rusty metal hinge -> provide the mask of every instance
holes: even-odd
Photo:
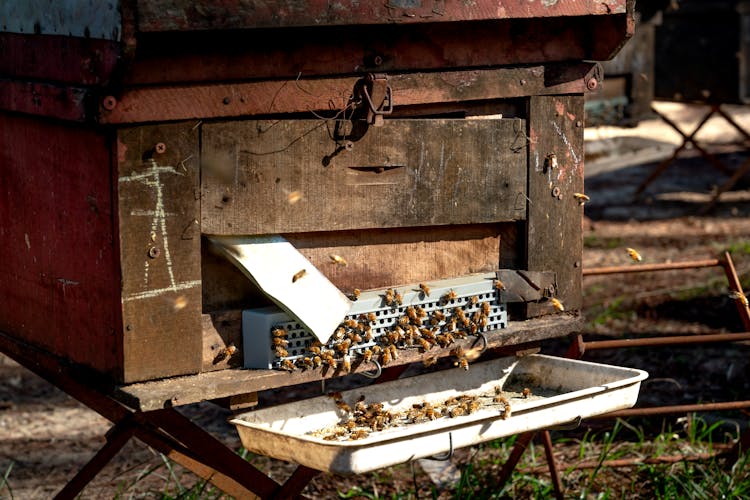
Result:
[[[361,88],[362,94],[366,101],[368,106],[367,115],[367,122],[375,126],[382,126],[384,122],[383,116],[393,113],[393,103],[392,90],[388,83],[388,78],[386,74],[378,73],[380,74],[368,74],[366,78],[365,83]]]

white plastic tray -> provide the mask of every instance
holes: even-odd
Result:
[[[637,400],[640,384],[648,375],[646,371],[541,355],[531,355],[522,358],[508,357],[470,365],[470,370],[452,369],[342,392],[343,400],[352,405],[363,394],[367,403],[381,403],[393,412],[406,411],[415,404],[426,402],[438,404],[451,397],[460,395],[481,396],[494,395],[498,386],[508,398],[512,410],[509,418],[502,419],[502,404],[486,406],[471,414],[453,418],[446,417],[372,432],[364,440],[326,441],[317,432],[340,424],[343,415],[330,397],[325,396],[248,412],[237,416],[229,421],[236,425],[244,447],[252,452],[304,465],[318,470],[344,474],[362,473],[424,457],[445,453],[452,447],[459,448],[531,430],[540,429],[633,406]],[[519,395],[526,386],[533,395],[527,399]]]

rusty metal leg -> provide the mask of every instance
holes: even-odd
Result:
[[[736,122],[733,117],[727,113],[719,106],[717,106],[717,113],[723,118],[731,125],[743,136],[746,141],[750,141],[750,134],[745,130],[738,124]]]
[[[499,474],[497,486],[498,490],[502,489],[511,477],[513,471],[517,465],[526,449],[536,434],[536,431],[531,431],[520,434],[508,459],[503,466]]]
[[[291,476],[287,480],[277,491],[273,496],[273,500],[284,500],[298,498],[300,493],[314,477],[320,473],[320,471],[300,465],[295,470]]]
[[[143,426],[136,426],[133,433],[137,438],[164,455],[171,460],[189,470],[201,478],[211,483],[229,495],[237,499],[252,500],[259,498],[270,498],[270,495],[259,497],[251,487],[241,484],[242,478],[231,477],[205,464],[205,457],[199,457],[196,453],[170,438],[158,432]]]
[[[156,426],[196,454],[204,464],[226,475],[263,498],[270,498],[280,487],[277,483],[254,467],[215,438],[174,409],[166,409],[140,414],[138,419]]]
[[[553,446],[549,430],[543,430],[540,434],[545,451],[546,458],[556,499],[559,500],[564,500],[563,488],[553,451]]]
[[[726,275],[731,290],[744,296],[741,284],[729,252],[725,252],[721,263]],[[750,309],[748,306],[747,301],[736,300],[735,302],[745,330],[750,332]]]
[[[718,112],[718,106],[712,106],[708,114],[701,120],[691,134],[687,135],[671,120],[657,110],[652,105],[651,111],[661,118],[665,122],[678,132],[683,137],[683,142],[678,146],[670,157],[664,160],[654,168],[647,178],[637,187],[633,198],[638,198],[641,193],[657,178],[665,171],[672,162],[676,159],[680,152],[686,148],[688,144],[693,144],[702,154],[710,156],[714,161],[711,162],[724,171],[727,169],[721,163],[694,142],[694,138],[697,133],[714,114]]]
[[[64,500],[76,498],[85,487],[109,462],[122,448],[134,434],[131,419],[125,419],[113,426],[107,434],[107,442],[92,458],[65,486],[55,497],[56,500]]]
[[[721,195],[732,188],[750,169],[750,158],[747,158],[740,166],[731,176],[731,177],[720,186],[713,195],[711,199],[699,212],[700,216],[709,212],[717,203]]]

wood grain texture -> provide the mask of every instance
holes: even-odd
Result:
[[[154,31],[172,31],[302,26],[322,26],[356,24],[406,24],[540,17],[605,15],[625,13],[627,0],[582,0],[562,2],[504,2],[500,7],[496,0],[475,0],[471,2],[446,2],[442,0],[430,0],[415,2],[361,2],[357,0],[343,0],[333,5],[328,2],[316,1],[307,2],[263,0],[236,2],[221,2],[202,0],[138,0],[138,29],[145,32]]]
[[[100,120],[105,123],[120,123],[200,118],[263,115],[275,113],[303,113],[315,110],[343,109],[347,104],[354,88],[360,78],[351,76],[318,78],[298,77],[293,79],[226,83],[178,85],[152,87],[144,86],[128,89],[120,96],[118,105],[111,111],[100,107]],[[585,91],[587,81],[594,74],[595,65],[591,63],[568,63],[531,66],[422,73],[417,72],[389,75],[388,82],[392,89],[396,113],[408,113],[410,106],[451,103],[455,106],[474,106],[482,100],[504,99],[535,95],[581,93]],[[216,72],[206,60],[206,69],[199,74],[185,74],[180,77],[196,82]],[[187,61],[179,70],[184,71],[200,65]],[[235,80],[249,76],[229,74],[226,80]],[[229,67],[238,70],[249,66],[239,62]],[[170,74],[163,77],[176,79],[180,76]],[[157,71],[149,71],[147,75],[158,75]]]
[[[335,123],[321,120],[253,121],[210,124],[203,127],[201,227],[206,234],[255,234],[479,223],[519,220],[525,217],[525,207],[518,202],[525,197],[525,149],[514,148],[523,120],[391,120],[384,126],[352,131],[337,144],[330,136]],[[352,150],[342,150],[341,145],[347,140],[352,142]]]
[[[300,384],[312,381],[337,377],[346,375],[339,371],[333,372],[329,370],[325,373],[318,370],[297,371],[290,373],[279,370],[262,370],[232,369],[207,372],[194,375],[120,386],[113,392],[113,397],[134,409],[147,411],[247,393]],[[559,316],[533,319],[526,321],[511,322],[507,328],[486,334],[489,348],[529,343],[562,336],[581,329],[583,322],[579,316],[566,314]],[[429,356],[448,357],[453,346],[461,345],[467,348],[475,347],[476,338],[460,340],[455,344],[445,349],[433,348],[427,354],[414,349],[400,351],[398,360],[391,363],[389,367],[418,362]],[[352,373],[371,371],[374,366],[352,363]],[[455,368],[456,372],[451,371],[451,375],[464,372],[461,368]]]
[[[111,141],[107,134],[77,126],[0,113],[0,253],[0,329],[15,337],[44,348],[55,355],[92,367],[117,379],[122,360],[119,291],[120,277],[115,239],[116,210],[112,205],[113,176],[109,150]]]
[[[528,206],[526,268],[533,271],[553,271],[557,274],[554,294],[568,310],[580,310],[582,303],[581,291],[582,227],[583,208],[574,197],[574,192],[583,193],[584,152],[582,119],[584,99],[582,95],[565,96],[540,96],[530,98],[529,111],[529,174],[528,195],[531,201]],[[527,313],[531,316],[554,313],[554,309],[548,301],[528,304]],[[550,155],[554,155],[558,167],[552,168],[553,164]]]
[[[128,382],[198,372],[201,366],[201,300],[200,229],[197,221],[200,203],[198,192],[199,167],[198,130],[194,123],[179,123],[123,129],[118,132],[117,150],[121,264],[122,268],[122,298],[124,333],[124,381]],[[157,144],[165,145],[165,152],[158,152]]]

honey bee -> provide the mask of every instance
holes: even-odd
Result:
[[[463,309],[457,307],[453,309],[453,316],[457,317],[459,320],[463,320],[465,318],[465,314],[463,310]]]
[[[440,321],[442,321],[445,319],[445,315],[443,312],[436,310],[434,311],[433,312],[433,316],[436,320]]]
[[[477,411],[481,405],[480,401],[476,400],[471,400],[466,407],[468,413],[471,414]]]
[[[732,291],[729,293],[729,297],[736,300],[740,301],[740,302],[743,306],[748,307],[748,300],[746,296],[742,292],[736,291]]]
[[[393,344],[390,344],[387,348],[390,352],[392,359],[398,359],[398,351],[397,347]]]
[[[640,253],[634,249],[627,247],[626,250],[630,258],[635,262],[640,262],[642,261],[642,257]]]
[[[531,396],[531,390],[527,387],[528,388],[524,388],[522,392],[522,396],[523,398],[527,398]]]
[[[468,361],[466,358],[461,358],[456,362],[454,363],[455,365],[460,367],[467,371],[469,370],[469,366]]]
[[[373,339],[373,335],[372,328],[370,325],[366,325],[364,331],[364,336],[365,340],[369,342]]]
[[[336,360],[330,351],[327,351],[321,355],[322,361],[324,363],[332,369],[334,370],[337,368],[338,364]]]
[[[362,429],[358,429],[360,430],[356,430],[350,434],[350,439],[352,440],[356,440],[363,439],[369,436],[369,434],[366,430]]]
[[[408,316],[401,316],[400,318],[399,316],[398,323],[399,325],[404,326],[408,325],[409,321],[410,321]]]
[[[312,362],[313,368],[317,368],[321,366],[322,362],[322,361],[321,357],[316,355],[312,358]]]
[[[502,393],[497,393],[497,395],[492,400],[496,403],[500,403],[506,406],[508,406],[509,405],[508,400],[504,396],[500,395]],[[496,387],[496,392],[499,388],[500,387]]]
[[[417,315],[419,318],[423,318],[427,317],[428,313],[421,307],[417,306],[415,310]]]
[[[390,363],[391,359],[391,355],[390,350],[386,348],[382,350],[380,358],[380,362],[382,366],[385,366]]]
[[[419,338],[418,341],[422,350],[424,351],[428,351],[432,348],[432,344],[427,340],[423,338]]]
[[[350,432],[353,431],[356,426],[356,420],[352,419],[349,419],[344,425]]]
[[[282,369],[283,369],[289,372],[293,372],[296,368],[294,362],[288,359],[286,359],[282,361],[281,365]]]
[[[285,347],[288,345],[288,341],[286,339],[279,337],[275,337],[273,338],[272,339],[272,345],[276,347],[276,346],[280,346]]]
[[[453,418],[464,415],[465,411],[463,407],[461,406],[457,406],[448,410],[448,413],[451,418]]]
[[[342,257],[338,255],[334,254],[330,254],[329,257],[331,259],[332,263],[342,266],[347,266],[347,261]]]
[[[402,305],[403,303],[403,298],[401,293],[397,292],[396,292],[394,296],[394,302],[399,305]]]
[[[586,202],[590,201],[590,197],[582,193],[573,193],[574,198],[578,201],[579,205],[583,206]]]
[[[394,299],[394,291],[391,289],[386,289],[384,297],[384,301],[386,305],[390,305],[393,303]]]
[[[363,358],[363,362],[367,363],[371,361],[372,359],[373,353],[371,349],[367,348],[362,352]]]
[[[311,345],[308,349],[312,354],[319,355],[321,352],[321,347],[317,345]]]
[[[344,321],[344,326],[348,327],[349,328],[357,328],[358,324],[358,322],[354,319],[349,318]]]
[[[510,405],[505,405],[502,417],[503,420],[508,419],[511,415],[511,409]]]
[[[436,341],[440,346],[441,347],[446,347],[455,342],[455,340],[453,336],[449,333],[443,333],[445,334],[440,334],[436,336]]]
[[[412,306],[408,306],[405,311],[407,316],[410,320],[414,320],[417,318],[417,314],[415,308]]]
[[[423,283],[420,283],[419,286],[420,290],[424,293],[425,296],[429,297],[430,295],[430,290],[429,286]]]
[[[484,315],[489,315],[491,310],[490,304],[487,302],[482,302],[481,305],[481,310]]]
[[[507,289],[506,288],[502,281],[498,279],[494,281],[493,285],[495,289],[503,291]]]
[[[303,358],[302,359],[302,365],[304,369],[314,368],[313,360],[309,357],[305,357]]]
[[[351,360],[350,356],[347,354],[342,357],[342,368],[343,372],[348,373],[351,371]]]
[[[352,292],[352,296],[353,300],[358,300],[361,294],[361,290],[357,288],[354,288]]]
[[[412,320],[412,323],[417,326],[422,326],[423,324],[423,322],[421,318],[417,317]]]
[[[468,325],[470,333],[473,335],[477,333],[479,328],[477,324],[473,322],[469,322],[471,323]]]
[[[362,341],[362,336],[355,332],[351,332],[348,336],[348,339],[353,343],[361,343]]]
[[[287,336],[287,332],[285,329],[281,328],[277,328],[272,331],[272,336],[275,337],[283,337]]]
[[[352,411],[351,407],[345,402],[341,399],[334,399],[336,406],[342,411],[347,414],[350,414]]]
[[[339,352],[343,354],[347,352],[351,346],[351,340],[347,338],[338,343],[334,345],[334,348]]]
[[[502,387],[498,385],[499,386],[494,386],[494,392],[497,396],[498,395],[502,394]]]
[[[425,358],[423,361],[423,365],[426,367],[432,366],[436,364],[437,362],[437,357],[433,356],[432,356]]]
[[[472,305],[475,305],[479,302],[479,298],[475,295],[476,296],[471,296],[469,300]]]
[[[451,317],[451,318],[446,325],[448,331],[453,332],[456,330],[457,320],[455,317]]]
[[[553,297],[549,299],[552,305],[556,310],[561,312],[565,311],[564,305],[563,305],[561,301],[556,298]]]
[[[334,340],[339,340],[343,338],[346,332],[346,331],[344,327],[340,327],[338,328],[337,328],[333,335]]]
[[[457,297],[457,293],[452,289],[449,290],[449,291],[444,294],[441,298],[442,303],[447,303],[453,300]]]
[[[328,397],[337,401],[343,399],[343,396],[341,392],[338,391],[328,392],[327,395]]]
[[[487,324],[488,324],[488,320],[487,316],[483,315],[479,317],[477,323],[478,327],[482,328],[486,328]]]
[[[299,201],[303,198],[302,192],[300,191],[291,191],[287,196],[287,200],[290,205],[293,205]]]
[[[275,349],[275,352],[276,356],[282,358],[288,356],[288,351],[282,347],[281,346],[277,346]]]
[[[375,345],[372,347],[372,351],[374,354],[378,354],[382,352],[382,350],[381,346],[377,345]]]
[[[294,283],[296,282],[307,274],[307,272],[304,268],[293,275],[292,280],[293,284]]]
[[[369,312],[367,315],[367,319],[368,321],[373,323],[376,322],[377,318],[376,314],[373,312]]]

